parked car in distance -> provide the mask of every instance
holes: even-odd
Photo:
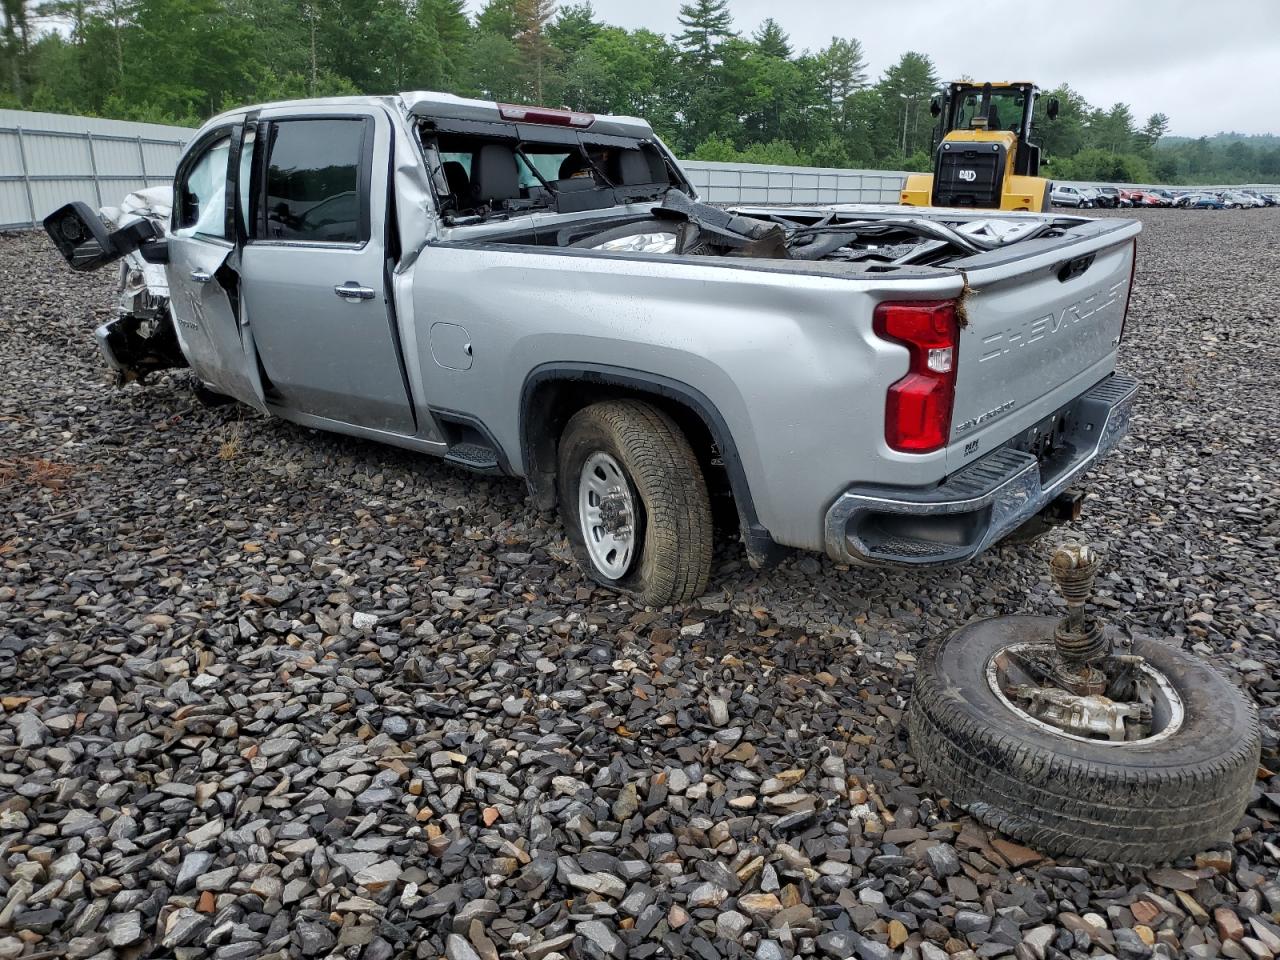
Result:
[[[1101,186],[1094,189],[1097,206],[1105,208],[1115,208],[1120,206],[1121,198],[1121,192],[1117,187],[1111,186]]]
[[[1179,198],[1179,206],[1191,209],[1223,209],[1225,205],[1222,199],[1211,193],[1195,193]]]
[[[1093,207],[1093,200],[1087,197],[1081,189],[1067,185],[1055,184],[1051,192],[1051,201],[1053,205],[1080,208]]]
[[[1256,198],[1241,192],[1233,191],[1225,191],[1222,195],[1222,200],[1227,208],[1242,209],[1264,206],[1266,205]]]
[[[1131,198],[1133,207],[1147,207],[1149,208],[1170,206],[1172,202],[1171,198],[1168,199],[1160,194],[1147,189],[1133,191]]]

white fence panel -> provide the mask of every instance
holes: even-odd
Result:
[[[872,171],[761,165],[725,162],[697,161],[682,161],[681,165],[704,201],[713,203],[758,204],[893,203],[897,201],[907,174],[895,171]]]
[[[81,200],[95,207],[114,204],[135,189],[170,182],[182,149],[193,133],[189,128],[0,109],[0,229],[36,226],[50,211],[71,200]]]

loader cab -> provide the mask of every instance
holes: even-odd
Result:
[[[1034,108],[1040,93],[1034,84],[1021,82],[981,83],[959,82],[950,84],[931,100],[930,113],[936,118],[934,174],[909,176],[902,194],[902,203],[910,205],[1040,211],[1049,208],[1049,183],[1038,176],[1042,162],[1040,145],[1032,141]],[[1047,113],[1051,118],[1057,114],[1057,100],[1050,100]]]
[[[1040,147],[1031,141],[1034,106],[1040,92],[1030,83],[982,84],[952,83],[941,97],[946,106],[942,110],[941,139],[945,140],[950,132],[960,130],[977,130],[995,133],[1006,131],[1014,133],[1017,139],[1017,148],[1014,153],[1014,174],[1025,176],[1037,176],[1040,168]],[[1057,115],[1056,100],[1051,100],[1048,106],[1049,116]]]

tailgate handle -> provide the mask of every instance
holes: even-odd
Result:
[[[1091,253],[1068,261],[1059,268],[1057,275],[1060,282],[1066,282],[1085,273],[1093,263],[1096,255]]]

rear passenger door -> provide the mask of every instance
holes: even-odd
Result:
[[[259,119],[248,236],[242,258],[244,298],[265,380],[267,401],[312,417],[405,435],[414,434],[414,423],[388,285],[387,211],[391,142],[390,120],[382,111],[317,107],[302,115],[284,108],[263,111]]]

